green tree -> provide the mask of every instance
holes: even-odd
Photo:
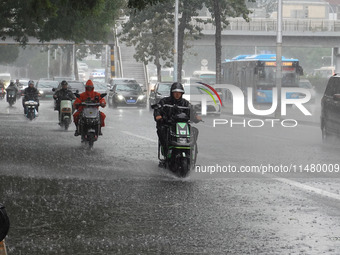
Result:
[[[144,9],[148,6],[151,5],[155,5],[159,3],[164,3],[168,1],[164,0],[129,0],[128,3],[128,7],[132,9],[135,9],[140,10]]]
[[[215,35],[215,43],[216,65],[216,83],[221,83],[221,53],[222,51],[221,38],[222,29],[229,25],[228,17],[238,17],[242,16],[245,20],[249,22],[248,14],[250,13],[246,5],[246,0],[211,0],[206,3],[209,10],[212,14],[213,22],[216,28]],[[248,0],[248,2],[253,2],[256,0]]]
[[[156,65],[158,80],[160,80],[161,60],[165,61],[165,66],[170,66],[173,61],[173,55],[171,51],[173,49],[174,41],[174,1],[166,2],[161,1],[157,4],[149,5],[148,7],[141,10],[131,10],[129,14],[130,18],[126,24],[123,24],[123,34],[125,34],[123,40],[127,42],[131,45],[135,45],[137,53],[135,57],[137,61],[142,61],[146,63],[152,62]],[[198,11],[203,5],[203,0],[187,0],[180,3],[179,10],[181,17],[179,18],[178,35],[178,61],[177,80],[181,81],[183,58],[185,50],[189,47],[186,42],[190,40],[199,38],[201,29],[196,25],[191,22],[193,16],[198,16]]]
[[[186,47],[187,49],[185,42],[189,40],[195,39],[199,39],[202,29],[197,25],[195,25],[191,22],[192,18],[198,15],[198,11],[203,7],[203,2],[205,1],[199,0],[187,0],[185,1],[181,1],[179,8],[179,12],[181,13],[181,17],[179,18],[178,35],[178,62],[177,79],[180,83],[182,79],[182,71],[184,51]]]
[[[173,43],[173,6],[171,2],[164,2],[156,5],[152,5],[142,10],[132,10],[128,11],[129,19],[126,23],[122,24],[122,30],[120,34],[120,40],[124,42],[129,46],[134,45],[137,53],[133,57],[139,62],[144,62],[144,64],[151,62],[155,64],[157,69],[157,76],[159,81],[161,81],[161,66],[169,66],[173,59],[172,53]]]
[[[44,41],[49,41],[55,39],[61,39],[73,41],[77,43],[89,40],[94,42],[101,41],[107,41],[112,26],[119,13],[119,11],[125,4],[124,0],[65,0],[4,0],[0,2],[0,36],[3,40],[7,37],[13,37],[17,41],[23,44],[27,43],[28,37],[32,36]]]

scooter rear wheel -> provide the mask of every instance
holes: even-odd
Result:
[[[2,241],[6,236],[9,230],[10,224],[9,218],[6,211],[4,206],[1,203],[0,205],[0,241]]]

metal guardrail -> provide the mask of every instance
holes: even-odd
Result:
[[[283,24],[283,31],[290,32],[340,32],[340,20],[309,19],[283,19],[282,26]],[[277,19],[251,18],[250,22],[246,22],[243,18],[230,18],[229,21],[229,25],[222,30],[233,31],[241,31],[268,32],[272,32],[276,31],[277,25]],[[215,31],[215,26],[211,23],[205,24],[196,20],[197,19],[206,20],[207,22],[208,18],[197,17],[192,20],[192,24],[196,25],[206,31],[212,30]]]

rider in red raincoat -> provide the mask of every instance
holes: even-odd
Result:
[[[83,102],[84,102],[90,98],[91,100],[95,100],[96,97],[100,98],[99,99],[100,106],[104,108],[106,106],[106,102],[105,99],[100,97],[100,93],[94,91],[94,86],[92,81],[89,79],[86,83],[85,87],[86,91],[80,94],[80,97],[76,99],[73,105],[76,110],[77,108],[77,111],[73,114],[74,122],[76,126],[76,130],[74,135],[77,136],[79,135],[78,128],[79,116],[82,111],[84,107],[79,104]],[[101,127],[105,127],[105,122],[106,115],[102,112],[100,112],[101,123]],[[101,136],[101,130],[99,133],[100,133]]]

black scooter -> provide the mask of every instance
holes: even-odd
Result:
[[[160,167],[167,167],[173,172],[180,177],[186,177],[191,169],[195,167],[198,152],[197,145],[198,132],[197,129],[192,128],[190,122],[190,117],[184,112],[190,111],[190,107],[185,107],[173,105],[164,104],[164,105],[157,104],[152,106],[153,109],[159,109],[163,107],[168,107],[172,108],[176,113],[172,114],[170,119],[166,119],[164,125],[166,129],[166,145],[164,149],[159,140],[158,145],[158,157],[161,162]]]

